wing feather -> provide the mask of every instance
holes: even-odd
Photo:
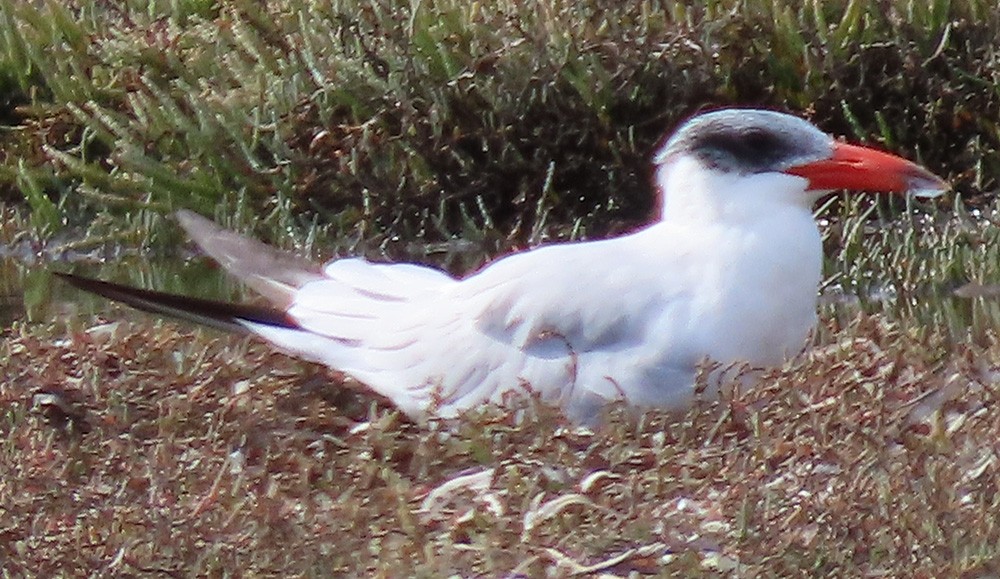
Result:
[[[270,300],[277,307],[267,308],[228,304],[68,279],[83,288],[146,309],[231,329],[244,327],[289,352],[345,372],[393,401],[404,413],[420,418],[431,412],[451,417],[485,402],[500,401],[511,391],[533,390],[579,419],[590,420],[603,401],[627,395],[638,403],[675,396],[690,384],[695,362],[683,355],[664,357],[663,352],[648,350],[650,342],[671,347],[672,327],[658,327],[650,320],[686,320],[681,309],[677,316],[660,316],[664,307],[682,308],[685,301],[669,291],[633,293],[635,287],[653,288],[660,274],[647,267],[616,267],[613,276],[591,266],[595,263],[613,263],[629,253],[629,238],[543,248],[501,259],[465,280],[457,280],[438,270],[410,264],[374,264],[361,259],[342,259],[322,266],[228,231],[194,213],[180,211],[176,218],[200,247],[228,271]],[[658,341],[646,340],[646,332],[657,332]]]
[[[292,302],[298,289],[308,282],[322,278],[322,268],[309,260],[290,252],[280,250],[261,242],[222,228],[211,220],[188,210],[179,210],[175,215],[178,222],[197,245],[229,273],[258,292],[277,307],[284,309]]]

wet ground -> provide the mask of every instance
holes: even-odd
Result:
[[[0,246],[0,326],[7,327],[16,321],[43,322],[75,316],[86,317],[95,314],[127,309],[109,305],[107,300],[86,294],[60,281],[51,272],[68,272],[168,292],[200,296],[215,299],[238,300],[250,297],[240,286],[222,272],[211,260],[193,253],[190,247],[180,248],[175,254],[154,256],[140,254],[138,250],[115,247],[104,247],[85,251],[65,250],[58,247],[33,247],[22,243],[15,246]],[[455,275],[476,270],[487,259],[486,251],[476,243],[455,240],[447,243],[424,244],[399,242],[383,244],[378,248],[360,250],[367,258],[379,261],[415,261],[440,267]]]
[[[52,271],[64,271],[163,291],[228,300],[253,299],[209,260],[199,255],[189,246],[183,246],[172,254],[151,256],[129,248],[108,245],[79,251],[54,244],[47,247],[37,247],[23,243],[13,246],[0,246],[0,325],[7,327],[17,320],[37,322],[88,317],[98,313],[110,316],[146,316],[76,290],[51,275]],[[834,257],[828,255],[827,280],[820,292],[821,317],[838,319],[844,326],[860,312],[881,313],[904,329],[937,328],[958,341],[983,336],[1000,325],[1000,281],[980,278],[976,283],[968,283],[973,276],[966,265],[953,268],[947,276],[936,274],[910,281],[895,279],[870,264],[865,272],[845,275]],[[414,261],[442,268],[455,275],[476,271],[496,249],[483,247],[482,243],[458,239],[445,243],[430,244],[398,241],[385,242],[376,247],[365,247],[362,243],[342,253],[349,255],[361,254],[376,261]],[[914,242],[918,248],[935,242],[928,238]],[[892,248],[892,240],[880,244]]]

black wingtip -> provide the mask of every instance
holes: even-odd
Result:
[[[225,302],[143,289],[62,272],[53,272],[56,276],[79,289],[151,313],[165,315],[229,331],[246,332],[246,327],[240,322],[250,322],[278,327],[299,328],[298,324],[283,311],[271,307]]]

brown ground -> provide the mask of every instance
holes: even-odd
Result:
[[[877,317],[861,317],[848,328],[825,328],[838,339],[766,380],[766,386],[722,404],[703,404],[683,416],[648,415],[637,421],[616,415],[597,433],[571,427],[548,409],[528,405],[524,421],[497,409],[450,424],[413,425],[328,372],[272,352],[263,343],[151,321],[125,322],[74,329],[17,326],[0,340],[0,560],[6,575],[253,575],[461,576],[640,575],[986,576],[997,572],[1000,418],[996,412],[998,343],[990,337],[985,345],[947,344],[930,332],[902,334]]]

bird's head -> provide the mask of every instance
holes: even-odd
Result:
[[[679,205],[703,204],[707,207],[768,207],[771,202],[810,208],[817,198],[830,191],[840,189],[931,196],[939,195],[949,188],[945,182],[921,166],[894,155],[871,148],[838,142],[805,120],[789,115],[772,111],[748,109],[725,109],[699,115],[686,122],[667,140],[654,157],[657,183],[665,217]]]

